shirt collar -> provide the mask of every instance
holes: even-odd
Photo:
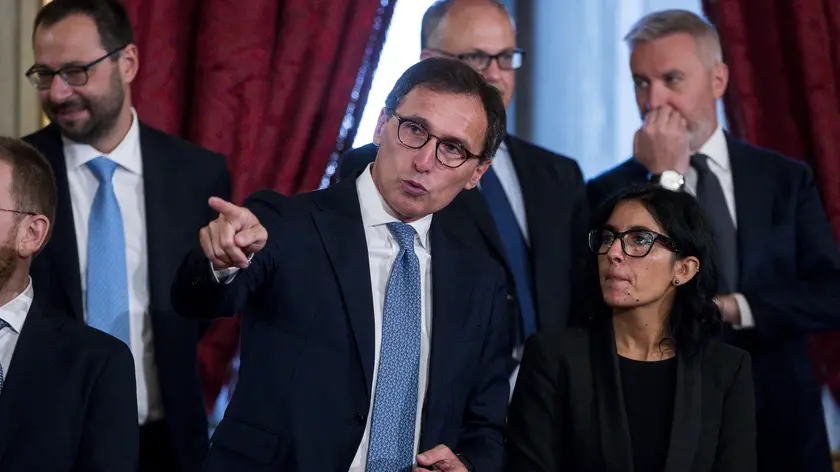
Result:
[[[727,141],[721,125],[719,123],[717,128],[708,140],[701,147],[698,152],[705,155],[719,167],[725,170],[728,170],[730,166],[730,162]]]
[[[13,299],[0,307],[0,318],[9,324],[12,329],[19,334],[21,331],[27,314],[31,306],[33,298],[34,292],[31,278],[29,278],[26,289]]]
[[[117,147],[110,154],[103,153],[88,144],[75,142],[66,137],[62,136],[67,170],[74,170],[86,164],[95,158],[103,156],[116,163],[123,168],[138,175],[142,175],[142,164],[140,155],[139,122],[135,109],[131,107],[132,123],[126,135]]]
[[[356,182],[357,192],[360,204],[363,225],[366,227],[372,227],[384,225],[388,223],[400,221],[394,214],[392,209],[388,205],[377,189],[373,180],[371,172],[372,165],[371,163],[363,173],[357,178]],[[425,249],[429,251],[429,230],[433,216],[431,214],[408,224],[414,228],[419,238],[420,245]]]

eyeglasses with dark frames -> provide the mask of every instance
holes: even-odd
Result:
[[[525,51],[519,48],[503,51],[497,54],[492,55],[482,51],[477,51],[459,54],[455,54],[442,50],[428,48],[430,50],[442,55],[458,59],[464,62],[480,72],[486,71],[494,59],[501,70],[515,70],[521,67],[524,61]]]
[[[23,215],[33,216],[37,216],[37,214],[36,213],[24,211],[9,209],[0,208],[0,211]]]
[[[38,90],[46,90],[50,88],[54,78],[57,74],[68,86],[78,87],[86,85],[89,80],[89,74],[91,69],[99,63],[123,50],[127,46],[122,46],[87,64],[83,65],[72,65],[66,66],[54,71],[44,66],[38,65],[33,65],[25,74],[30,83]]]
[[[633,229],[622,232],[615,232],[609,229],[604,228],[589,231],[589,249],[594,253],[600,255],[607,254],[617,239],[620,240],[622,250],[628,257],[642,258],[647,256],[650,252],[654,244],[658,241],[667,249],[673,252],[679,252],[676,241],[663,235],[653,231],[641,229]]]
[[[388,112],[398,119],[398,138],[401,143],[407,147],[413,149],[421,149],[433,138],[437,140],[435,147],[435,153],[437,161],[449,168],[457,168],[464,164],[468,159],[480,159],[481,156],[469,152],[464,146],[459,143],[443,139],[430,133],[423,125],[409,118],[401,116],[392,110]]]

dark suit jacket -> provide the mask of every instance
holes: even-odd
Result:
[[[807,165],[770,151],[757,148],[727,136],[733,179],[738,222],[739,280],[738,291],[746,297],[755,321],[754,329],[726,330],[724,339],[750,352],[754,367],[758,426],[759,470],[783,470],[787,472],[826,472],[831,470],[830,459],[819,390],[808,355],[807,334],[840,329],[840,253],[820,201],[811,170]],[[611,194],[627,185],[645,180],[647,171],[635,161],[631,160],[589,182],[588,189],[592,205],[599,204]]]
[[[508,416],[507,470],[511,472],[545,472],[564,471],[587,472],[624,472],[633,470],[633,454],[622,390],[611,319],[590,329],[569,329],[563,332],[540,333],[528,341]],[[670,443],[664,472],[756,472],[756,430],[750,358],[746,352],[713,340],[702,353],[693,358],[678,356],[677,378]]]
[[[568,325],[570,309],[576,292],[574,270],[581,254],[585,254],[588,211],[585,189],[581,172],[576,160],[561,156],[509,135],[505,141],[518,176],[524,201],[530,240],[531,264],[534,272],[535,302],[538,329],[558,329]],[[487,253],[505,268],[507,293],[511,327],[515,328],[518,319],[519,307],[516,301],[514,280],[495,223],[479,189],[461,192],[451,203],[434,217],[455,236]],[[341,179],[352,179],[376,157],[377,146],[370,144],[349,152],[340,161],[339,175]],[[511,330],[510,347],[515,344],[516,329]]]
[[[183,319],[175,314],[170,301],[170,289],[180,262],[193,246],[197,232],[215,216],[207,203],[210,195],[230,199],[230,183],[224,157],[146,126],[140,123],[140,139],[143,165],[148,256],[150,311],[154,338],[153,345],[165,417],[182,471],[198,471],[208,449],[208,433],[206,415],[197,371],[196,350],[200,327],[197,322]],[[58,207],[52,237],[42,254],[33,261],[32,274],[35,289],[56,311],[69,314],[78,321],[83,319],[81,283],[76,236],[63,149],[58,129],[52,125],[24,139],[35,146],[47,157],[55,171],[58,190]]]
[[[347,471],[361,441],[370,404],[374,358],[374,317],[367,246],[355,183],[350,179],[325,190],[288,198],[270,191],[257,192],[245,204],[268,230],[268,244],[228,285],[216,283],[204,254],[197,249],[181,267],[172,295],[178,312],[188,317],[217,317],[242,312],[241,369],[236,390],[212,441],[206,471]],[[430,231],[433,290],[432,300],[433,316],[428,387],[419,442],[420,452],[442,443],[464,456],[481,472],[500,471],[503,465],[503,432],[509,388],[505,367],[507,357],[503,271],[490,259],[451,239],[434,218]]]
[[[65,315],[48,314],[41,310],[39,301],[44,299],[36,290],[35,299],[25,319],[0,396],[0,470],[7,472],[60,472],[79,471],[102,472],[133,472],[138,464],[139,432],[137,420],[137,400],[133,358],[127,346],[109,335],[73,321]]]

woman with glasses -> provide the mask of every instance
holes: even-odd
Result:
[[[630,189],[608,201],[595,213],[589,238],[590,256],[587,285],[592,291],[590,306],[580,307],[582,326],[557,333],[541,332],[528,340],[508,415],[508,471],[700,472],[713,471],[752,472],[756,470],[755,411],[749,354],[713,339],[720,326],[720,312],[714,300],[716,292],[716,250],[710,224],[691,195],[650,186]]]

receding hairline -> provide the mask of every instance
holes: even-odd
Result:
[[[665,10],[652,13],[643,17],[635,23],[624,37],[625,42],[631,51],[640,45],[678,34],[686,34],[692,37],[701,59],[711,66],[723,62],[722,49],[719,35],[715,27],[703,18],[692,12],[685,10]]]
[[[431,6],[426,11],[422,19],[421,30],[421,48],[428,48],[433,41],[431,39],[437,39],[441,30],[441,26],[444,22],[454,6],[460,0],[438,0]],[[510,22],[515,32],[516,28],[515,21],[508,9],[502,1],[498,0],[471,0],[473,4],[479,4],[483,3],[489,6],[494,6],[499,11],[505,15]]]

